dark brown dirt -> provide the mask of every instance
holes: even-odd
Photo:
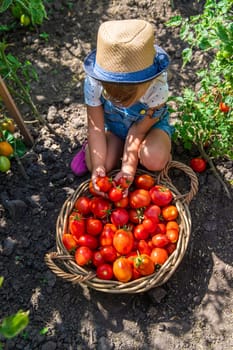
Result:
[[[48,251],[56,251],[56,219],[65,200],[86,177],[79,179],[72,174],[69,166],[72,156],[76,153],[86,136],[86,122],[82,88],[83,74],[82,60],[89,51],[95,47],[96,31],[101,22],[109,19],[132,18],[144,18],[155,24],[157,43],[167,50],[172,59],[170,83],[171,94],[180,95],[183,86],[196,86],[195,70],[206,62],[201,54],[181,72],[181,52],[185,45],[179,40],[178,31],[165,27],[165,22],[174,14],[191,15],[201,12],[201,3],[183,0],[175,1],[173,9],[170,1],[142,1],[137,0],[119,1],[65,1],[59,0],[47,2],[48,20],[35,32],[20,28],[7,36],[7,40],[14,44],[14,54],[20,56],[22,60],[30,60],[38,72],[39,80],[32,85],[32,96],[41,114],[56,133],[56,135],[37,122],[27,124],[36,142],[22,160],[28,179],[24,179],[16,163],[12,163],[12,171],[0,175],[0,253],[0,274],[5,279],[1,291],[1,318],[20,309],[30,310],[30,323],[26,330],[16,338],[7,341],[1,340],[5,349],[40,350],[84,350],[88,349],[107,350],[113,349],[130,350],[231,350],[233,346],[232,328],[233,324],[233,300],[232,285],[233,267],[232,220],[233,204],[210,169],[198,176],[200,189],[190,205],[192,220],[192,232],[190,242],[184,258],[175,274],[162,286],[138,295],[115,295],[102,293],[66,282],[52,273],[45,264],[44,257]],[[232,180],[233,161],[219,159],[216,163],[221,176],[226,182]],[[194,149],[190,154],[180,145],[173,144],[173,158],[187,164],[192,156],[198,154]],[[189,178],[174,170],[170,177],[183,194],[189,189]],[[27,121],[33,120],[29,108],[19,105],[22,114]],[[49,33],[48,41],[40,38],[39,33]],[[46,334],[40,333],[46,326],[48,330]]]

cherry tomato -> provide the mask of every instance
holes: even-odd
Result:
[[[196,172],[202,173],[201,172],[205,171],[206,167],[206,162],[203,158],[197,157],[192,159],[191,159],[190,163],[190,167]]]
[[[155,266],[153,261],[150,256],[149,256],[146,254],[140,254],[142,255],[138,255],[134,260],[134,268],[138,270],[140,273],[140,274],[144,276],[152,274],[154,272]]]
[[[113,277],[113,269],[111,265],[106,263],[103,264],[97,267],[96,272],[97,277],[104,280],[111,280]]]
[[[71,216],[70,214],[69,221],[69,231],[76,239],[80,239],[78,238],[85,233],[85,222],[83,217],[82,214],[81,214],[77,212],[73,212]]]
[[[179,224],[175,221],[170,221],[168,222],[167,222],[166,227],[167,231],[169,229],[174,229],[178,231],[179,233]]]
[[[129,254],[133,247],[134,243],[134,239],[133,234],[131,231],[127,231],[126,229],[120,229],[116,231],[113,240],[113,245],[120,254],[124,255]]]
[[[162,185],[154,185],[150,190],[151,199],[153,203],[159,206],[164,206],[170,204],[173,198],[172,192],[166,187]]]
[[[175,205],[169,205],[162,208],[162,214],[163,218],[167,221],[171,221],[175,220],[178,216],[178,211]]]
[[[134,183],[137,188],[142,189],[149,190],[154,186],[155,182],[154,178],[151,175],[147,174],[140,174],[142,175],[137,175],[135,178]]]
[[[143,240],[140,240],[138,243],[138,250],[140,253],[141,254],[146,254],[150,256],[152,249],[149,245],[147,241]]]
[[[166,234],[167,238],[171,241],[169,242],[176,243],[179,237],[179,234],[177,230],[175,229],[168,229],[166,230]]]
[[[161,210],[159,206],[154,204],[149,205],[145,210],[144,213],[144,218],[147,219],[152,219],[155,223],[159,223],[160,220],[159,217],[161,214]]]
[[[126,198],[122,198],[121,200],[114,202],[115,207],[122,208],[126,208],[128,205],[129,201],[128,197],[124,197]]]
[[[139,209],[134,209],[130,208],[128,211],[129,217],[130,222],[137,224],[138,224],[142,221],[143,217],[143,213],[142,215],[138,210]]]
[[[155,247],[161,247],[159,248],[165,247],[169,242],[170,244],[170,241],[166,235],[164,234],[157,234],[152,237],[152,242]]]
[[[127,258],[125,257],[120,257],[114,261],[113,266],[113,272],[116,279],[121,282],[127,282],[131,280],[133,274],[133,270],[131,265]]]
[[[82,197],[79,197],[76,201],[74,205],[75,209],[76,209],[81,213],[84,215],[88,215],[91,212],[90,207],[90,201],[91,201],[89,197],[85,196],[80,196]]]
[[[98,235],[102,232],[103,226],[102,220],[98,219],[91,217],[90,217],[86,219],[86,229],[87,233],[92,235],[94,236]]]
[[[111,203],[108,200],[101,197],[95,197],[91,199],[90,206],[91,211],[97,218],[101,218],[102,219],[108,216],[110,212],[111,207]]]
[[[109,191],[111,189],[112,185],[112,179],[107,176],[102,176],[104,177],[98,176],[96,180],[96,183],[99,188],[99,189],[101,192],[105,192],[105,193]]]
[[[113,210],[110,216],[110,220],[112,223],[113,224],[118,227],[121,226],[123,226],[127,224],[129,220],[129,216],[128,211],[124,208],[117,208]]]
[[[128,179],[129,178],[124,177],[122,177],[118,179],[117,184],[118,185],[123,189],[125,189],[129,188],[132,183],[133,182]]]
[[[168,253],[166,249],[157,247],[153,249],[150,256],[153,261],[155,265],[163,265],[168,258]]]
[[[157,227],[157,224],[153,219],[149,218],[145,218],[142,222],[142,224],[146,231],[151,234],[154,233]]]
[[[105,263],[104,257],[103,256],[101,252],[102,251],[96,251],[94,252],[93,253],[93,261],[92,261],[95,267],[97,267]]]
[[[113,202],[117,202],[120,201],[123,197],[123,191],[121,187],[119,186],[115,187],[113,187],[108,191],[108,195],[109,199]]]
[[[103,257],[106,262],[114,262],[116,259],[118,255],[116,250],[114,246],[104,246],[100,248],[100,251]]]
[[[153,235],[156,234],[165,234],[166,232],[166,225],[163,223],[158,223],[155,231]]]
[[[81,236],[80,236],[78,240],[78,244],[81,246],[85,246],[93,250],[97,248],[98,246],[98,242],[97,238],[89,234],[85,234]]]
[[[81,266],[90,265],[92,263],[93,255],[93,251],[89,248],[85,246],[78,247],[75,253],[75,260],[77,264]]]
[[[132,192],[129,193],[129,204],[131,208],[135,209],[143,207],[147,207],[150,203],[151,201],[151,197],[149,193],[149,191],[142,189],[137,189]]]
[[[175,251],[176,247],[176,243],[169,243],[166,247],[166,249],[168,253],[168,255],[170,255]]]
[[[6,172],[10,169],[11,165],[11,163],[9,159],[5,156],[0,156],[0,171],[2,172]]]
[[[226,103],[222,102],[220,102],[219,107],[220,111],[225,112],[223,113],[228,113],[230,109],[230,108]]]
[[[64,233],[62,237],[62,241],[65,247],[68,251],[72,251],[77,248],[78,244],[77,240],[75,239],[73,235],[68,233]]]
[[[145,228],[143,225],[144,224],[139,224],[135,226],[133,232],[134,237],[138,240],[145,240],[149,237],[149,233]]]
[[[101,246],[109,246],[113,244],[113,239],[114,235],[117,230],[117,227],[115,225],[108,223],[104,225],[102,233],[100,235],[99,241]]]
[[[98,195],[94,188],[92,180],[90,180],[89,185],[89,192],[94,196],[98,196]]]

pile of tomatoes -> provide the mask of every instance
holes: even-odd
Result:
[[[72,212],[70,213],[66,232],[62,235],[62,241],[66,249],[73,255],[78,266],[87,266],[95,269],[97,277],[104,280],[117,280],[121,282],[128,282],[154,273],[165,262],[175,249],[179,236],[178,211],[176,206],[173,202],[173,194],[167,186],[155,184],[154,178],[147,173],[137,174],[132,184],[128,183],[123,177],[117,183],[111,178],[107,176],[99,178],[97,182],[100,190],[106,194],[106,198],[96,194],[91,181],[89,183],[89,191],[77,199]],[[128,195],[123,198],[123,193],[127,187]]]

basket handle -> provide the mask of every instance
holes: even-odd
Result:
[[[162,180],[164,180],[172,185],[172,182],[169,176],[168,177],[168,172],[171,168],[175,168],[183,171],[189,177],[191,182],[190,186],[190,190],[188,193],[178,196],[180,198],[184,198],[185,202],[189,205],[189,204],[192,199],[196,194],[198,190],[198,180],[196,175],[192,169],[188,166],[180,162],[176,161],[172,161],[168,162],[164,169],[160,172],[157,178],[158,183]]]
[[[70,282],[75,283],[80,283],[89,280],[93,279],[96,275],[94,272],[90,272],[86,275],[80,275],[76,274],[76,275],[69,273],[65,272],[55,264],[54,259],[61,260],[71,260],[72,258],[71,256],[67,256],[59,255],[59,254],[55,252],[51,252],[46,254],[44,258],[47,265],[56,275]]]

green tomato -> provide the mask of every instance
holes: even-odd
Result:
[[[29,25],[31,21],[30,22],[30,17],[24,14],[22,14],[20,18],[20,22],[22,26],[26,26],[25,27]]]
[[[6,172],[10,169],[11,165],[10,160],[5,156],[0,156],[0,171],[2,172]]]
[[[231,53],[228,51],[224,50],[222,53],[222,56],[225,58],[230,58],[231,57]]]

